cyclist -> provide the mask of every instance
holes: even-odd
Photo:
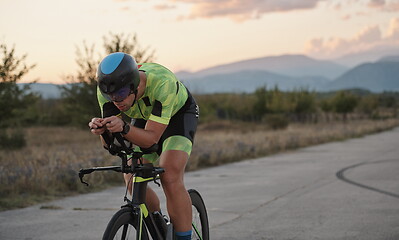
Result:
[[[142,148],[148,148],[155,144],[159,146],[157,153],[143,155],[146,161],[155,162],[159,157],[159,165],[166,170],[161,177],[161,182],[167,201],[168,212],[175,229],[178,239],[191,239],[191,201],[184,184],[183,175],[191,150],[199,116],[198,107],[194,99],[186,88],[176,77],[173,73],[163,66],[155,63],[147,63],[137,64],[133,57],[125,53],[117,52],[109,55],[103,59],[98,68],[97,75],[98,84],[97,91],[98,102],[102,111],[102,106],[106,103],[111,102],[122,112],[132,119],[131,123],[126,122],[118,116],[112,116],[104,118],[94,118],[88,123],[92,133],[99,136],[106,131],[113,133],[121,132],[126,140]],[[160,201],[152,189],[148,187],[146,201],[150,211],[160,211]],[[124,174],[125,181],[131,194],[131,174]]]

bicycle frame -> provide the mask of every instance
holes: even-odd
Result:
[[[132,200],[129,200],[125,194],[124,201],[128,203],[121,207],[129,207],[136,220],[135,226],[137,226],[136,232],[137,234],[136,239],[142,239],[142,235],[144,230],[143,225],[145,225],[153,239],[157,239],[162,240],[167,238],[163,236],[152,215],[149,211],[145,203],[147,186],[149,182],[154,182],[160,186],[160,185],[157,181],[159,178],[159,174],[164,172],[164,168],[154,167],[152,163],[142,164],[140,158],[144,153],[138,152],[133,152],[133,156],[132,158],[133,162],[131,166],[127,166],[127,154],[121,154],[118,156],[122,158],[122,166],[117,166],[97,167],[85,169],[81,169],[79,172],[79,176],[82,183],[89,185],[83,179],[84,175],[97,171],[113,171],[134,174],[133,179],[133,189]]]
[[[159,168],[154,168],[152,164],[142,164],[142,170],[137,172],[134,177],[133,180],[134,187],[133,188],[132,201],[127,204],[132,206],[133,212],[137,217],[135,219],[139,222],[136,222],[136,226],[138,226],[137,233],[137,239],[141,239],[141,235],[143,230],[143,223],[147,227],[148,231],[152,236],[153,239],[164,239],[167,237],[162,235],[162,234],[154,220],[152,215],[149,211],[145,203],[147,186],[149,182],[153,181],[158,184],[155,180],[159,177],[159,173],[156,171],[163,172],[163,169]]]

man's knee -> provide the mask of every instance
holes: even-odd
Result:
[[[179,185],[183,184],[183,176],[180,174],[174,174],[170,173],[168,174],[165,172],[161,177],[161,181],[164,187],[169,188],[173,188],[173,186]]]
[[[168,174],[177,175],[183,175],[185,170],[185,167],[187,163],[188,159],[188,154],[185,152],[177,150],[171,150],[164,152],[161,154],[160,161],[160,166],[164,168],[166,172],[162,175],[170,175]]]

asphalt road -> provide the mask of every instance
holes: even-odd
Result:
[[[201,192],[208,208],[211,228],[211,239],[351,239],[373,240],[378,239],[399,240],[399,127],[394,130],[347,141],[324,144],[282,154],[207,169],[186,174],[186,183],[188,188],[195,188]],[[122,203],[124,188],[120,187],[101,192],[71,197],[19,210],[0,212],[0,239],[100,239],[107,222]]]

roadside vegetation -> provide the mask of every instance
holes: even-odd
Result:
[[[72,84],[63,88],[63,96],[59,99],[42,99],[40,95],[29,92],[29,85],[23,89],[18,88],[17,83],[34,65],[26,65],[26,54],[19,58],[14,48],[0,44],[0,183],[0,210],[29,206],[36,203],[60,197],[92,191],[97,191],[113,185],[123,185],[123,180],[119,173],[97,173],[86,177],[91,184],[89,188],[79,182],[77,171],[83,167],[110,165],[119,164],[119,159],[110,155],[102,147],[97,137],[92,135],[87,128],[87,123],[93,116],[100,116],[96,101],[95,86],[95,70],[98,60],[94,58],[94,46],[90,47],[84,44],[83,50],[77,50],[78,73],[69,75],[65,79]],[[285,92],[273,86],[266,86],[251,94],[228,94],[194,95],[200,107],[200,121],[193,151],[187,169],[189,171],[282,152],[317,144],[357,137],[394,128],[399,126],[398,110],[399,104],[399,93],[395,92],[373,93],[358,89],[324,93],[317,93],[304,88]],[[137,48],[137,39],[135,35],[112,34],[104,39],[104,53],[125,50],[145,61],[153,60],[153,53]]]

